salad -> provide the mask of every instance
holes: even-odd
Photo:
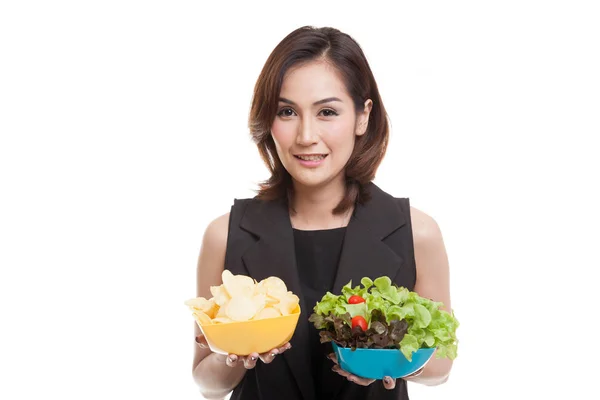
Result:
[[[342,347],[377,349],[399,349],[410,362],[412,358],[412,353],[421,348],[437,348],[436,357],[455,359],[457,355],[457,345],[456,328],[460,325],[454,314],[440,309],[443,303],[420,297],[417,293],[393,284],[388,276],[383,276],[372,281],[368,276],[361,280],[362,286],[352,287],[352,281],[343,287],[341,296],[327,292],[315,306],[309,319],[320,332],[320,343],[333,342]]]

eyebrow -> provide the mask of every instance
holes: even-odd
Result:
[[[336,97],[330,97],[314,102],[313,105],[318,105],[326,103],[335,101],[342,102],[342,100]],[[283,102],[292,105],[297,106],[297,104],[290,100],[282,97],[280,97],[278,101]]]

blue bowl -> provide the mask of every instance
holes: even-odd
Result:
[[[364,349],[358,348],[354,351],[350,348],[345,348],[337,346],[333,341],[332,343],[334,352],[341,368],[359,377],[374,379],[383,379],[386,375],[395,378],[402,378],[415,372],[425,365],[429,361],[433,355],[435,348],[423,348],[418,350],[412,354],[412,361],[408,361],[401,351],[397,349]]]

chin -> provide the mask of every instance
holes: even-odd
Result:
[[[309,178],[305,177],[301,177],[292,175],[293,180],[298,184],[304,187],[311,188],[319,188],[324,187],[330,184],[335,180],[335,176],[319,177],[311,177]]]

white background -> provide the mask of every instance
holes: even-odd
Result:
[[[5,1],[0,7],[0,312],[0,399],[83,398],[200,399],[191,377],[194,322],[183,301],[195,295],[195,265],[204,229],[210,220],[228,211],[234,197],[251,197],[257,182],[267,177],[246,126],[253,85],[267,57],[282,37],[302,25],[333,26],[352,35],[365,50],[392,122],[392,141],[375,183],[393,195],[410,197],[412,205],[433,216],[442,228],[450,262],[453,307],[461,323],[459,353],[449,383],[438,387],[409,386],[412,399],[594,398],[598,321],[597,287],[599,223],[597,139],[600,133],[600,14],[593,1],[460,1],[416,2],[336,1],[256,2],[122,1]]]

